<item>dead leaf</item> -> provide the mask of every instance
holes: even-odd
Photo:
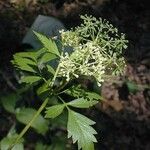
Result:
[[[117,100],[106,100],[108,101],[104,101],[103,108],[105,108],[105,109],[109,107],[112,107],[116,112],[117,110],[117,112],[122,110],[123,109],[123,105],[121,101]]]

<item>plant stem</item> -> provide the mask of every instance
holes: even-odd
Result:
[[[55,73],[51,83],[50,86],[53,87],[55,81],[60,68],[60,62],[58,65]],[[61,57],[63,54],[64,53],[61,53]]]
[[[62,102],[69,111],[69,108],[66,102],[59,96],[58,97]]]
[[[53,87],[55,81],[60,67],[60,65],[58,65],[58,66],[55,73],[51,83],[51,87]]]
[[[39,115],[43,109],[44,109],[48,102],[48,97],[42,104],[36,113],[31,120],[25,127],[18,136],[14,143],[11,145],[9,145],[11,146],[7,149],[10,150],[14,147],[17,142],[18,144],[18,142],[23,136],[27,131],[33,123],[35,120]]]

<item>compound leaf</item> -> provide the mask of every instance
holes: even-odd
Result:
[[[46,63],[50,61],[55,59],[56,57],[57,56],[51,53],[46,53],[41,57],[40,62],[42,63]]]
[[[99,102],[95,100],[88,101],[87,99],[81,98],[77,98],[79,99],[76,99],[68,103],[67,104],[74,107],[79,108],[87,108],[91,107]]]
[[[19,62],[12,61],[13,64],[18,68],[24,71],[26,71],[36,73],[36,71],[29,65],[23,61],[23,59]]]
[[[80,98],[85,97],[83,98],[91,101],[94,100],[102,100],[103,98],[98,94],[94,92],[90,92],[86,91],[79,85],[73,85],[73,86],[66,90],[65,93],[74,97]]]
[[[48,72],[52,73],[54,75],[55,74],[55,70],[49,65],[46,65],[47,67]]]
[[[19,52],[14,55],[14,57],[26,58],[34,60],[36,60],[37,54],[37,52],[32,52],[34,51],[30,52]]]
[[[24,76],[26,77],[22,77],[21,82],[27,83],[31,84],[36,82],[42,79],[40,76]]]
[[[78,149],[89,150],[94,150],[94,147],[93,142],[97,142],[96,138],[95,138],[94,134],[97,134],[97,132],[90,126],[96,123],[85,116],[71,110],[69,110],[68,113],[68,121],[67,126],[68,134],[68,138],[72,137],[73,141],[73,143],[78,142]]]
[[[30,53],[28,52],[24,52],[22,53],[16,53],[13,57],[14,59],[12,61],[13,64],[18,68],[25,71],[34,72],[35,73],[36,72],[33,68],[32,66],[36,67],[37,65],[35,61],[34,62],[34,57],[32,60],[32,54],[30,59],[29,55],[30,57]],[[27,56],[28,54],[28,58]]]
[[[33,65],[36,66],[36,63],[32,59],[24,58],[23,57],[19,57],[16,55],[16,56],[14,56],[14,60],[17,65],[21,65],[22,63],[29,64],[29,65]],[[20,63],[21,63],[21,64]]]
[[[86,92],[86,95],[89,100],[102,100],[103,98],[98,94],[94,92]]]
[[[60,56],[60,54],[57,47],[56,43],[50,39],[43,35],[34,31],[34,33],[43,45],[49,52],[57,55]]]
[[[47,108],[45,117],[48,118],[54,118],[58,116],[62,113],[65,106],[66,105],[60,104],[59,105],[55,105]]]
[[[48,85],[48,84],[44,82],[37,90],[37,94],[40,95],[45,92],[49,90]]]

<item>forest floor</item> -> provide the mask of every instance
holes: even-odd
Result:
[[[53,16],[61,20],[68,29],[77,25],[80,23],[79,14],[89,14],[98,17],[104,18],[108,20],[122,32],[125,33],[129,41],[128,48],[124,55],[125,55],[127,63],[126,72],[124,76],[115,79],[115,81],[106,81],[103,85],[101,91],[102,96],[104,97],[106,101],[98,105],[95,110],[92,111],[92,115],[94,116],[97,123],[96,127],[99,134],[98,133],[99,146],[101,150],[150,150],[150,87],[149,89],[150,81],[150,12],[148,0],[104,0],[97,0],[93,1],[87,0],[81,2],[80,0],[62,0],[64,1],[57,0],[50,2],[37,3],[33,0],[28,3],[18,3],[14,0],[11,4],[9,0],[0,0],[0,89],[1,93],[6,93],[15,89],[12,82],[13,78],[13,68],[10,62],[14,53],[24,50],[21,43],[24,36],[34,21],[39,14],[50,16]],[[3,124],[0,133],[5,134],[7,130]],[[0,107],[0,113],[4,116]]]

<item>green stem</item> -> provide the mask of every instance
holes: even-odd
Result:
[[[58,65],[58,66],[55,73],[51,83],[51,87],[53,87],[55,81],[59,70],[60,69],[60,65]]]
[[[18,136],[14,143],[11,145],[9,145],[11,146],[7,149],[10,150],[14,147],[17,142],[18,144],[18,142],[23,136],[27,131],[33,123],[35,120],[39,115],[43,109],[44,109],[48,102],[48,97],[42,104],[36,113],[31,120],[25,127]]]
[[[51,83],[50,86],[53,87],[55,81],[60,68],[60,61],[59,63],[55,73]],[[61,57],[63,54],[64,53],[61,53]]]
[[[59,101],[63,101],[62,102],[69,111],[69,108],[66,102],[59,96],[57,97],[61,100]]]

